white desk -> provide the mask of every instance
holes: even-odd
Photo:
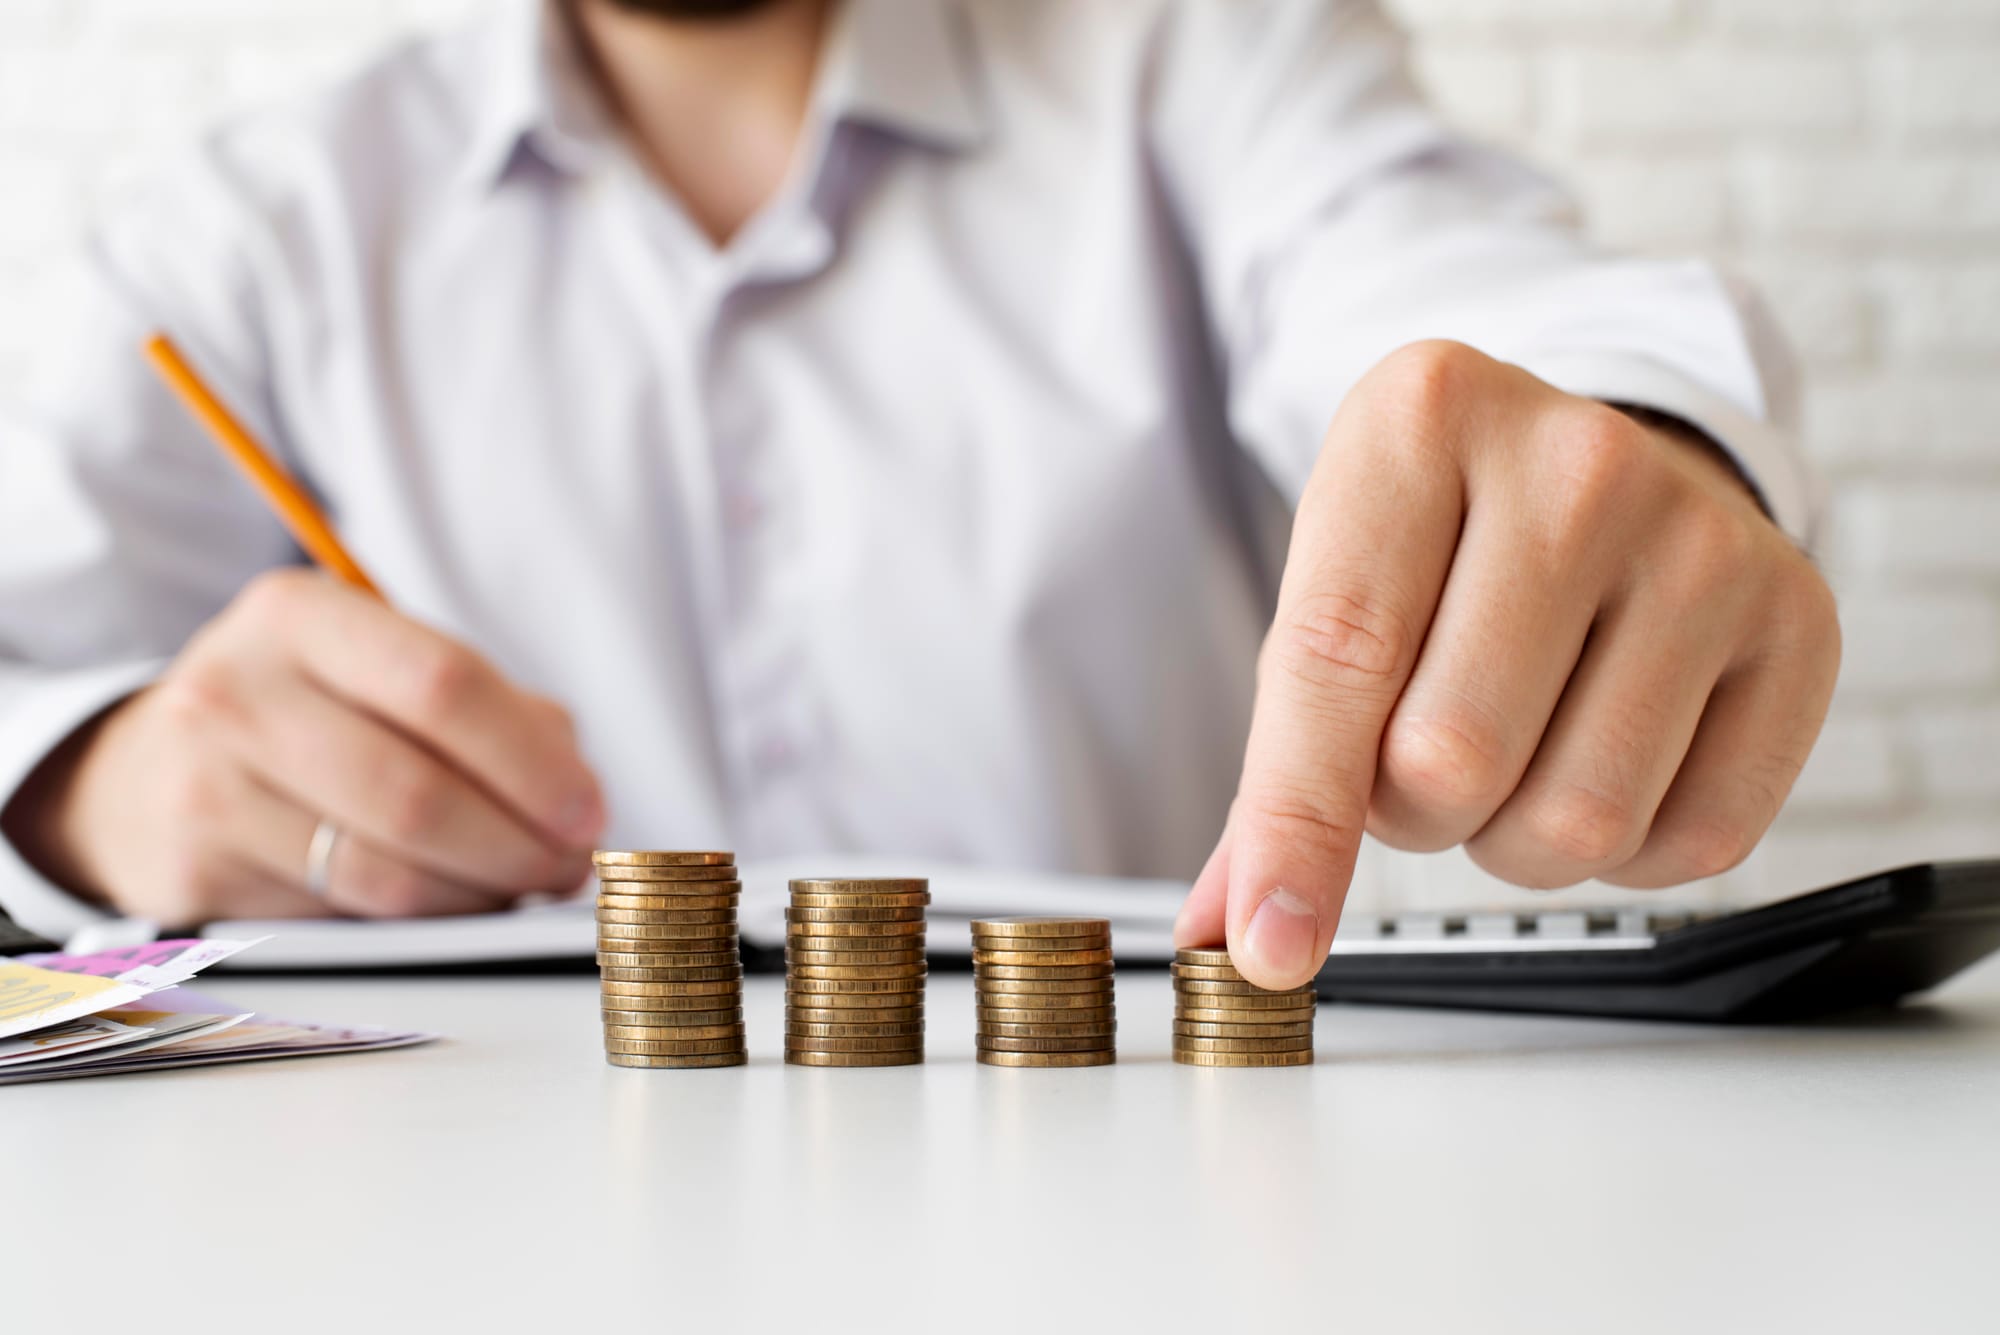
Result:
[[[1317,1067],[1299,1071],[1201,1071],[1166,1060],[1170,997],[1164,975],[1129,972],[1120,978],[1121,1064],[1104,1071],[1015,1071],[974,1065],[969,980],[958,974],[931,979],[930,1065],[894,1070],[809,1070],[782,1066],[779,980],[755,979],[747,997],[754,1061],[742,1070],[638,1073],[602,1063],[592,979],[213,982],[213,992],[282,1014],[437,1029],[448,1042],[406,1051],[0,1090],[0,1243],[7,1328],[27,1332],[68,1290],[134,1313],[97,1329],[769,1330],[1440,1331],[2000,1331],[2000,968],[1988,965],[1917,1011],[1842,1027],[1749,1031],[1396,1010],[1322,1009]]]

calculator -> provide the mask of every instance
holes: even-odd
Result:
[[[2000,859],[1909,865],[1748,910],[1658,913],[1635,908],[1480,914],[1399,914],[1344,920],[1332,954],[1316,980],[1321,999],[1340,1002],[1465,1008],[1707,1022],[1761,1023],[1804,1019],[1867,1007],[1889,1006],[1942,982],[2000,947]]]

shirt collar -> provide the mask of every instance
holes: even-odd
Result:
[[[586,171],[609,137],[606,118],[558,0],[502,0],[489,25],[478,34],[477,75],[471,83],[473,131],[462,169],[467,184],[486,188],[499,183],[525,145],[560,170]]]
[[[847,0],[836,17],[816,91],[816,105],[829,121],[848,120],[867,123],[911,140],[946,150],[968,149],[985,141],[990,129],[989,107],[971,23],[952,0]]]
[[[833,20],[814,94],[814,110],[829,125],[844,121],[868,124],[915,142],[945,150],[965,150],[984,142],[990,131],[990,110],[971,24],[951,0],[844,0]],[[524,146],[561,171],[582,173],[600,160],[614,133],[558,0],[506,0],[481,38],[472,138],[462,168],[467,183],[489,188],[504,177]]]

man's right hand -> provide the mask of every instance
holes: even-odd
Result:
[[[475,652],[314,571],[289,570],[261,576],[192,640],[160,681],[115,707],[40,768],[7,811],[8,833],[30,860],[66,887],[152,921],[183,927],[215,918],[326,915],[398,916],[489,911],[534,892],[567,892],[582,883],[604,821],[603,800],[562,707],[511,685]],[[322,902],[304,888],[308,846],[322,818],[339,829]]]

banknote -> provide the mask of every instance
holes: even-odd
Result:
[[[255,944],[254,940],[180,939],[88,955],[41,953],[0,960],[0,1041],[128,1004],[194,977],[197,973]]]
[[[0,960],[0,1085],[221,1063],[399,1047],[430,1041],[436,1036],[414,1031],[334,1025],[262,1015],[179,985],[256,942],[186,939],[87,954],[43,953]]]

